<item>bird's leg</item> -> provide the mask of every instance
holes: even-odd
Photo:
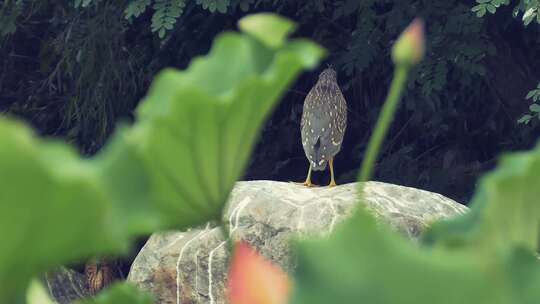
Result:
[[[331,176],[331,180],[328,186],[331,187],[333,187],[337,185],[334,178],[333,161],[334,160],[332,156],[329,161],[329,167]]]
[[[305,182],[292,182],[292,183],[305,186],[308,187],[318,187],[318,185],[313,184],[311,181],[311,177],[312,167],[310,162],[310,164]]]
[[[302,184],[305,186],[310,187],[317,186],[313,184],[312,185],[311,178],[312,167],[311,162],[308,170],[308,173],[306,179],[306,181]]]

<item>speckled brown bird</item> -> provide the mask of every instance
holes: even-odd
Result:
[[[336,186],[333,167],[334,161],[334,157],[340,150],[347,124],[347,107],[346,102],[337,82],[337,74],[335,70],[329,67],[320,74],[317,82],[308,94],[304,102],[301,123],[301,135],[302,143],[305,153],[310,165],[308,171],[306,180],[303,184],[309,187],[314,186],[311,181],[311,172],[325,170],[328,162],[330,168],[331,178],[329,186]]]
[[[116,279],[114,275],[113,263],[103,260],[100,261],[96,260],[92,260],[87,262],[85,266],[85,273],[88,285],[88,290],[91,295],[95,295],[101,290],[107,286],[113,283]]]

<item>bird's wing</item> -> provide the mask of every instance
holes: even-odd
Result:
[[[337,123],[337,127],[343,138],[347,124],[347,106],[346,101],[343,95],[339,89],[336,95],[338,108],[337,112],[338,116],[338,118],[336,122]]]
[[[315,89],[315,87],[313,87],[309,92],[304,101],[303,107],[303,111],[301,119],[301,129],[303,130],[307,123],[307,121],[308,117],[307,117],[312,110],[316,101],[317,97],[317,93]]]
[[[335,116],[337,112],[333,110],[330,101],[333,97],[334,93],[331,86],[318,86],[314,91],[314,106],[316,109],[312,112],[310,131],[313,129],[314,139],[314,145],[319,139],[322,150],[327,151],[329,147],[323,148],[330,143],[330,138],[332,130],[332,116],[330,116],[330,111],[333,111],[333,116]]]

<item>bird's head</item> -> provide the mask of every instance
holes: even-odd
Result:
[[[333,67],[329,66],[324,70],[323,70],[319,76],[319,81],[328,82],[336,82],[337,80],[337,74]]]

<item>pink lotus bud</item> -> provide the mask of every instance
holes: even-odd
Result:
[[[416,18],[402,33],[394,45],[392,52],[392,58],[395,64],[398,65],[402,64],[412,66],[418,64],[423,57],[425,50],[425,45],[424,24],[421,18]]]
[[[268,261],[247,244],[243,242],[238,242],[235,247],[228,278],[228,297],[231,304],[286,304],[290,290],[290,281],[286,273]]]

